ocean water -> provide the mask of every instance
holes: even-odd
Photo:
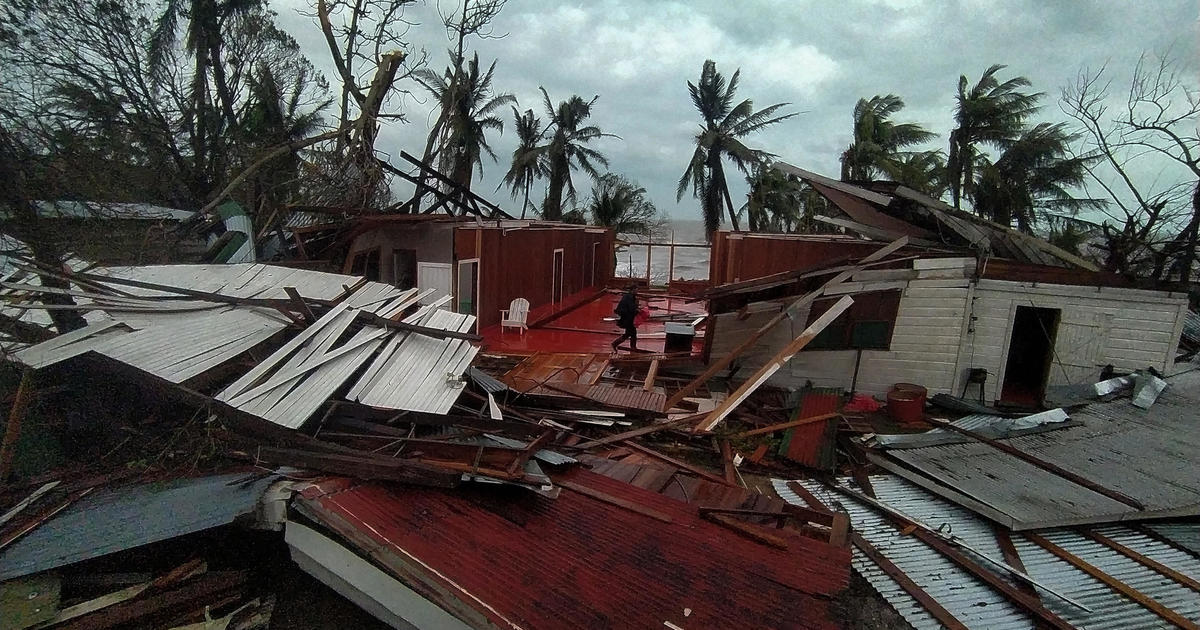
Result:
[[[647,258],[649,257],[651,283],[661,285],[666,283],[670,274],[674,279],[695,280],[706,280],[709,276],[709,249],[705,247],[676,247],[672,268],[671,263],[670,248],[656,243],[705,244],[703,222],[698,220],[672,219],[649,240],[645,235],[620,235],[621,240],[642,242],[653,241],[656,245],[634,245],[618,247],[616,273],[617,277],[645,278]]]

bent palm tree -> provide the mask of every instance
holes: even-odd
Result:
[[[688,83],[691,100],[703,118],[700,130],[695,137],[696,149],[689,164],[679,181],[677,189],[677,200],[681,199],[690,184],[695,198],[700,199],[707,240],[720,226],[723,203],[735,231],[739,227],[723,168],[723,158],[729,158],[742,174],[749,174],[750,169],[772,155],[766,152],[748,147],[740,140],[750,133],[792,117],[796,113],[774,116],[775,112],[788,104],[779,103],[755,112],[751,100],[747,99],[734,105],[734,97],[741,70],[736,71],[727,83],[712,60],[706,60],[698,84]]]
[[[564,191],[567,200],[575,200],[576,192],[571,176],[572,170],[579,169],[598,179],[599,173],[592,162],[608,167],[608,161],[601,153],[585,145],[595,139],[616,136],[602,132],[598,127],[583,124],[591,114],[591,109],[598,96],[586,102],[576,94],[554,107],[545,88],[540,88],[550,121],[545,132],[553,130],[548,143],[537,148],[538,153],[547,161],[549,179],[547,195],[543,203],[543,218],[556,221],[562,219],[563,213]]]
[[[976,209],[980,215],[1009,227],[1015,222],[1019,230],[1030,234],[1043,213],[1065,211],[1072,216],[1081,209],[1101,207],[1104,202],[1098,199],[1074,198],[1069,190],[1081,186],[1087,177],[1087,166],[1100,156],[1070,156],[1069,146],[1078,136],[1067,132],[1063,124],[1041,123],[1026,131],[1009,146],[995,163],[987,165],[980,171],[976,188]]]
[[[503,105],[516,103],[516,98],[507,92],[493,96],[492,81],[496,64],[495,60],[484,74],[480,72],[478,54],[475,54],[462,72],[448,67],[441,76],[426,68],[414,73],[416,80],[430,92],[448,114],[446,121],[447,133],[438,151],[441,170],[452,180],[469,191],[476,166],[482,171],[482,157],[484,152],[496,162],[497,158],[487,141],[486,133],[490,128],[503,133],[503,121],[493,113]]]
[[[588,208],[591,214],[593,224],[611,228],[617,233],[627,233],[646,234],[660,222],[659,211],[647,197],[645,189],[624,177],[608,172],[597,180],[592,190]]]
[[[852,142],[841,157],[842,167],[841,177],[843,181],[856,180],[870,180],[882,175],[894,178],[899,169],[897,162],[904,148],[931,140],[937,135],[914,123],[895,123],[889,118],[904,107],[904,101],[898,96],[890,94],[884,96],[876,95],[869,99],[859,99],[853,111],[854,130]]]
[[[977,83],[968,90],[968,78],[964,75],[959,78],[955,118],[957,126],[950,134],[949,152],[947,160],[947,180],[954,207],[959,208],[961,197],[971,197],[975,177],[974,172],[980,156],[979,145],[988,145],[1001,149],[1011,145],[1022,132],[1025,118],[1038,109],[1037,102],[1043,93],[1026,94],[1019,89],[1032,85],[1027,78],[1018,76],[1001,83],[995,75],[1007,66],[997,64],[988,68]]]
[[[514,123],[519,142],[513,153],[510,168],[497,188],[508,186],[515,201],[523,192],[523,200],[521,218],[524,219],[529,205],[529,191],[534,181],[549,174],[542,152],[538,152],[538,143],[543,139],[542,121],[534,113],[532,109],[527,110],[522,114],[513,106]]]

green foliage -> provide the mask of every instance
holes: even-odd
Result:
[[[548,176],[549,170],[545,154],[537,148],[543,137],[542,121],[534,113],[532,109],[526,110],[522,115],[516,107],[512,107],[515,128],[518,138],[518,146],[514,150],[510,167],[497,189],[503,186],[508,186],[514,200],[523,195],[521,217],[524,218],[529,206],[529,192],[532,185],[536,180]]]
[[[539,88],[543,96],[543,102],[549,121],[546,131],[549,141],[535,148],[537,159],[543,159],[547,165],[549,181],[547,195],[543,202],[543,217],[548,220],[562,220],[564,201],[575,201],[576,189],[570,173],[575,170],[582,170],[594,179],[600,176],[595,164],[608,167],[608,160],[603,154],[587,146],[590,142],[605,137],[617,137],[612,134],[605,133],[597,126],[584,124],[591,115],[597,96],[586,102],[576,94],[555,107],[544,88]]]
[[[588,208],[593,224],[612,228],[616,233],[633,234],[649,234],[653,228],[664,222],[658,210],[646,196],[646,190],[624,176],[608,173],[597,179],[591,192]]]
[[[1082,199],[1072,196],[1070,190],[1083,184],[1087,176],[1087,166],[1096,160],[1097,156],[1069,156],[1070,144],[1077,139],[1077,135],[1069,133],[1063,124],[1041,123],[1026,130],[1006,148],[994,164],[985,163],[979,172],[975,190],[975,208],[980,215],[1006,226],[1015,224],[1020,230],[1031,234],[1041,212],[1067,212],[1072,215],[1080,209],[1102,207],[1103,201],[1095,199]]]
[[[694,197],[701,200],[701,210],[708,240],[720,226],[723,203],[728,213],[733,229],[739,229],[723,168],[723,160],[728,158],[743,175],[773,155],[747,146],[741,140],[749,134],[792,117],[795,113],[774,115],[788,103],[775,104],[756,112],[750,99],[735,103],[735,95],[741,71],[736,71],[728,81],[718,72],[714,60],[705,60],[698,84],[687,82],[692,102],[702,118],[701,128],[695,137],[696,149],[678,184],[677,201],[691,187]],[[757,229],[753,214],[750,229]]]
[[[1020,90],[1031,85],[1028,79],[1019,76],[1002,82],[995,75],[1007,66],[997,64],[988,68],[974,86],[970,86],[966,75],[960,76],[956,98],[956,128],[951,132],[947,168],[947,180],[954,207],[960,207],[961,197],[972,198],[977,168],[983,155],[980,150],[984,145],[1003,150],[1017,140],[1023,131],[1026,118],[1038,110],[1037,103],[1043,93],[1027,93]]]
[[[913,154],[901,151],[907,147],[929,141],[937,135],[913,123],[895,123],[890,118],[905,106],[900,96],[889,94],[885,96],[877,95],[869,99],[860,99],[854,109],[853,117],[854,127],[853,140],[841,157],[842,169],[841,177],[843,181],[863,181],[876,179],[882,176],[895,180],[900,169],[899,162],[902,156]]]
[[[447,114],[444,139],[437,148],[444,174],[469,191],[476,166],[482,174],[482,157],[485,153],[496,162],[497,158],[486,138],[488,129],[503,133],[503,122],[496,112],[502,106],[516,103],[516,98],[509,93],[495,94],[492,85],[496,61],[492,62],[486,72],[480,72],[478,53],[467,62],[466,69],[447,67],[441,75],[427,69],[418,70],[413,76],[436,100]]]

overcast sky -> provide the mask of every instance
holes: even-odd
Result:
[[[485,64],[498,59],[494,86],[519,98],[521,109],[532,108],[545,118],[538,86],[544,86],[556,103],[574,94],[600,97],[593,109],[594,124],[621,137],[593,143],[610,159],[610,169],[640,181],[658,207],[678,218],[699,218],[698,202],[689,196],[676,203],[675,186],[691,154],[699,117],[689,100],[686,81],[697,81],[704,59],[713,59],[726,77],[741,68],[740,98],[751,98],[757,107],[785,101],[800,115],[750,137],[748,145],[774,152],[784,161],[836,178],[839,171],[838,157],[850,140],[852,107],[859,98],[888,93],[900,94],[907,106],[896,120],[918,122],[940,135],[929,148],[945,148],[958,76],[965,73],[972,82],[993,62],[1009,65],[1001,77],[1028,76],[1036,90],[1046,92],[1041,119],[1063,120],[1057,104],[1060,88],[1086,66],[1107,65],[1115,77],[1127,77],[1142,51],[1162,51],[1173,45],[1177,58],[1198,58],[1198,0],[1080,1],[821,0],[653,2],[645,0],[603,0],[584,2],[510,1],[494,24],[502,38],[469,42]],[[398,163],[401,149],[419,155],[432,120],[430,100],[397,102],[411,122],[386,124],[376,146]],[[307,0],[273,0],[282,26],[297,38],[309,58],[332,80],[334,74],[318,27],[295,10]],[[490,140],[501,162],[485,160],[483,180],[475,184],[476,191],[508,208],[515,208],[506,191],[495,192],[516,142],[508,110],[504,134]],[[446,67],[448,40],[432,6],[410,10],[406,16],[421,23],[409,32],[415,46],[429,50],[432,68]],[[744,201],[745,187],[741,174],[729,174],[736,204]],[[580,173],[575,181],[583,198],[591,181]]]

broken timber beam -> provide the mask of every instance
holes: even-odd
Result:
[[[659,452],[641,445],[636,442],[629,440],[620,443],[626,447],[674,466],[680,469],[690,472],[707,480],[723,485],[735,487],[740,487],[735,484],[728,483],[723,477],[715,475],[705,470]]]
[[[1200,626],[1177,612],[1168,608],[1150,597],[1055,544],[1038,534],[1030,532],[1022,534],[1029,540],[1055,556],[1103,583],[1110,588],[1178,627],[1187,630],[1200,630]]]
[[[941,429],[952,431],[964,435],[1026,462],[1036,467],[1051,473],[1075,484],[1141,511],[1147,509],[1141,502],[1118,491],[1111,489],[1021,450],[1007,443],[987,437],[973,431],[959,427],[951,423],[927,417],[926,421]]]
[[[1020,570],[975,549],[955,538],[947,535],[875,499],[842,485],[827,484],[836,491],[875,508],[886,517],[897,530],[915,536],[1028,611],[1052,626],[1064,630],[1071,630],[1073,626],[1044,607],[1038,598],[1032,597],[998,575],[975,562],[959,549],[965,550],[994,566],[1004,570],[1014,578],[1054,595],[1063,601],[1091,613],[1091,609]]]
[[[693,432],[710,431],[769,378],[810,342],[855,301],[848,295],[840,299],[790,343],[778,352],[714,410],[709,415],[706,419],[697,425]]]
[[[848,279],[865,265],[882,259],[908,244],[907,236],[893,242],[861,260],[853,267],[837,274],[816,290],[794,300],[778,314],[752,333],[736,347],[724,356],[712,362],[704,372],[668,400],[664,406],[664,410],[670,409],[686,397],[692,395],[697,389],[752,346],[779,323],[804,307],[810,304],[826,290]]]
[[[771,535],[758,526],[740,521],[726,513],[708,512],[701,512],[701,518],[725,527],[752,541],[786,551],[789,547],[786,541],[779,537]]]
[[[744,438],[769,433],[819,421],[826,420],[835,417],[840,416],[840,413],[836,412],[801,418],[739,433],[732,435],[731,438]]]
[[[1195,579],[1142,554],[1108,537],[1093,530],[1079,530],[1080,534],[1141,564],[1168,577],[1200,594],[1200,580]]]
[[[652,360],[643,383],[643,390],[648,392],[652,391],[657,375],[660,363],[660,359],[656,357]]]
[[[586,486],[565,480],[559,480],[554,482],[559,486],[591,498],[620,507],[639,514],[667,523],[672,523],[673,519],[667,514],[643,505],[604,493]]]
[[[894,580],[903,590],[920,604],[940,623],[949,630],[967,630],[967,626],[946,609],[882,553],[858,533],[852,533],[851,538],[851,543],[886,574]]]
[[[621,433],[576,445],[575,448],[586,450],[605,445],[624,441],[633,438],[647,435],[701,419],[707,414],[699,413],[677,418],[661,423],[646,426]]]

